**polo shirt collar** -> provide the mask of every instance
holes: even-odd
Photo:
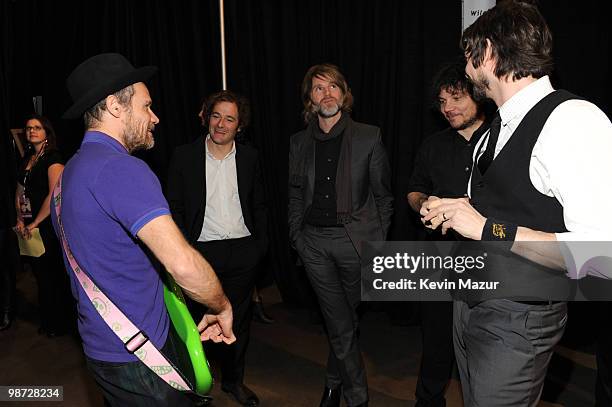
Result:
[[[129,154],[128,150],[118,141],[112,137],[105,133],[98,131],[86,131],[82,144],[89,143],[99,143],[107,146],[111,148],[117,152],[122,153]]]

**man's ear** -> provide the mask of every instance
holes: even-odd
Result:
[[[110,95],[106,97],[105,101],[106,105],[106,109],[113,117],[118,118],[121,114],[121,113],[124,109],[124,107],[120,104],[118,99],[115,95]]]
[[[494,70],[495,64],[495,60],[493,54],[492,48],[492,44],[489,39],[486,39],[487,47],[486,45],[485,53],[483,61],[483,65],[490,65]]]

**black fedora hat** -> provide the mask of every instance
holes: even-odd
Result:
[[[92,57],[83,62],[75,68],[66,80],[67,87],[74,104],[61,116],[66,119],[74,119],[79,117],[88,109],[96,104],[107,96],[116,92],[131,84],[144,81],[151,77],[158,69],[154,66],[147,66],[136,69],[124,56],[117,53],[104,53]]]

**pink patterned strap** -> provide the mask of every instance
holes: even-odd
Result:
[[[68,245],[61,219],[62,177],[60,176],[53,193],[53,202],[60,231],[62,245],[71,269],[95,308],[108,326],[124,344],[127,351],[135,355],[150,369],[173,388],[182,391],[188,391],[192,390],[180,374],[173,368],[171,364],[140,329],[135,326],[125,315],[91,280],[78,264]]]

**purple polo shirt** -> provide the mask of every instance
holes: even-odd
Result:
[[[62,220],[69,245],[79,265],[115,305],[160,348],[165,342],[168,333],[169,321],[163,298],[163,284],[136,235],[141,228],[156,217],[170,214],[169,207],[162,193],[158,179],[144,161],[130,155],[120,143],[104,133],[89,130],[86,134],[79,150],[66,165],[63,173],[62,196]],[[123,344],[105,323],[74,276],[73,272],[69,271],[72,292],[77,301],[79,318],[78,325],[85,354],[92,359],[113,362],[134,361],[138,359],[126,351]],[[57,232],[57,220],[53,207],[51,211],[53,224]],[[66,267],[70,267],[64,256]]]

